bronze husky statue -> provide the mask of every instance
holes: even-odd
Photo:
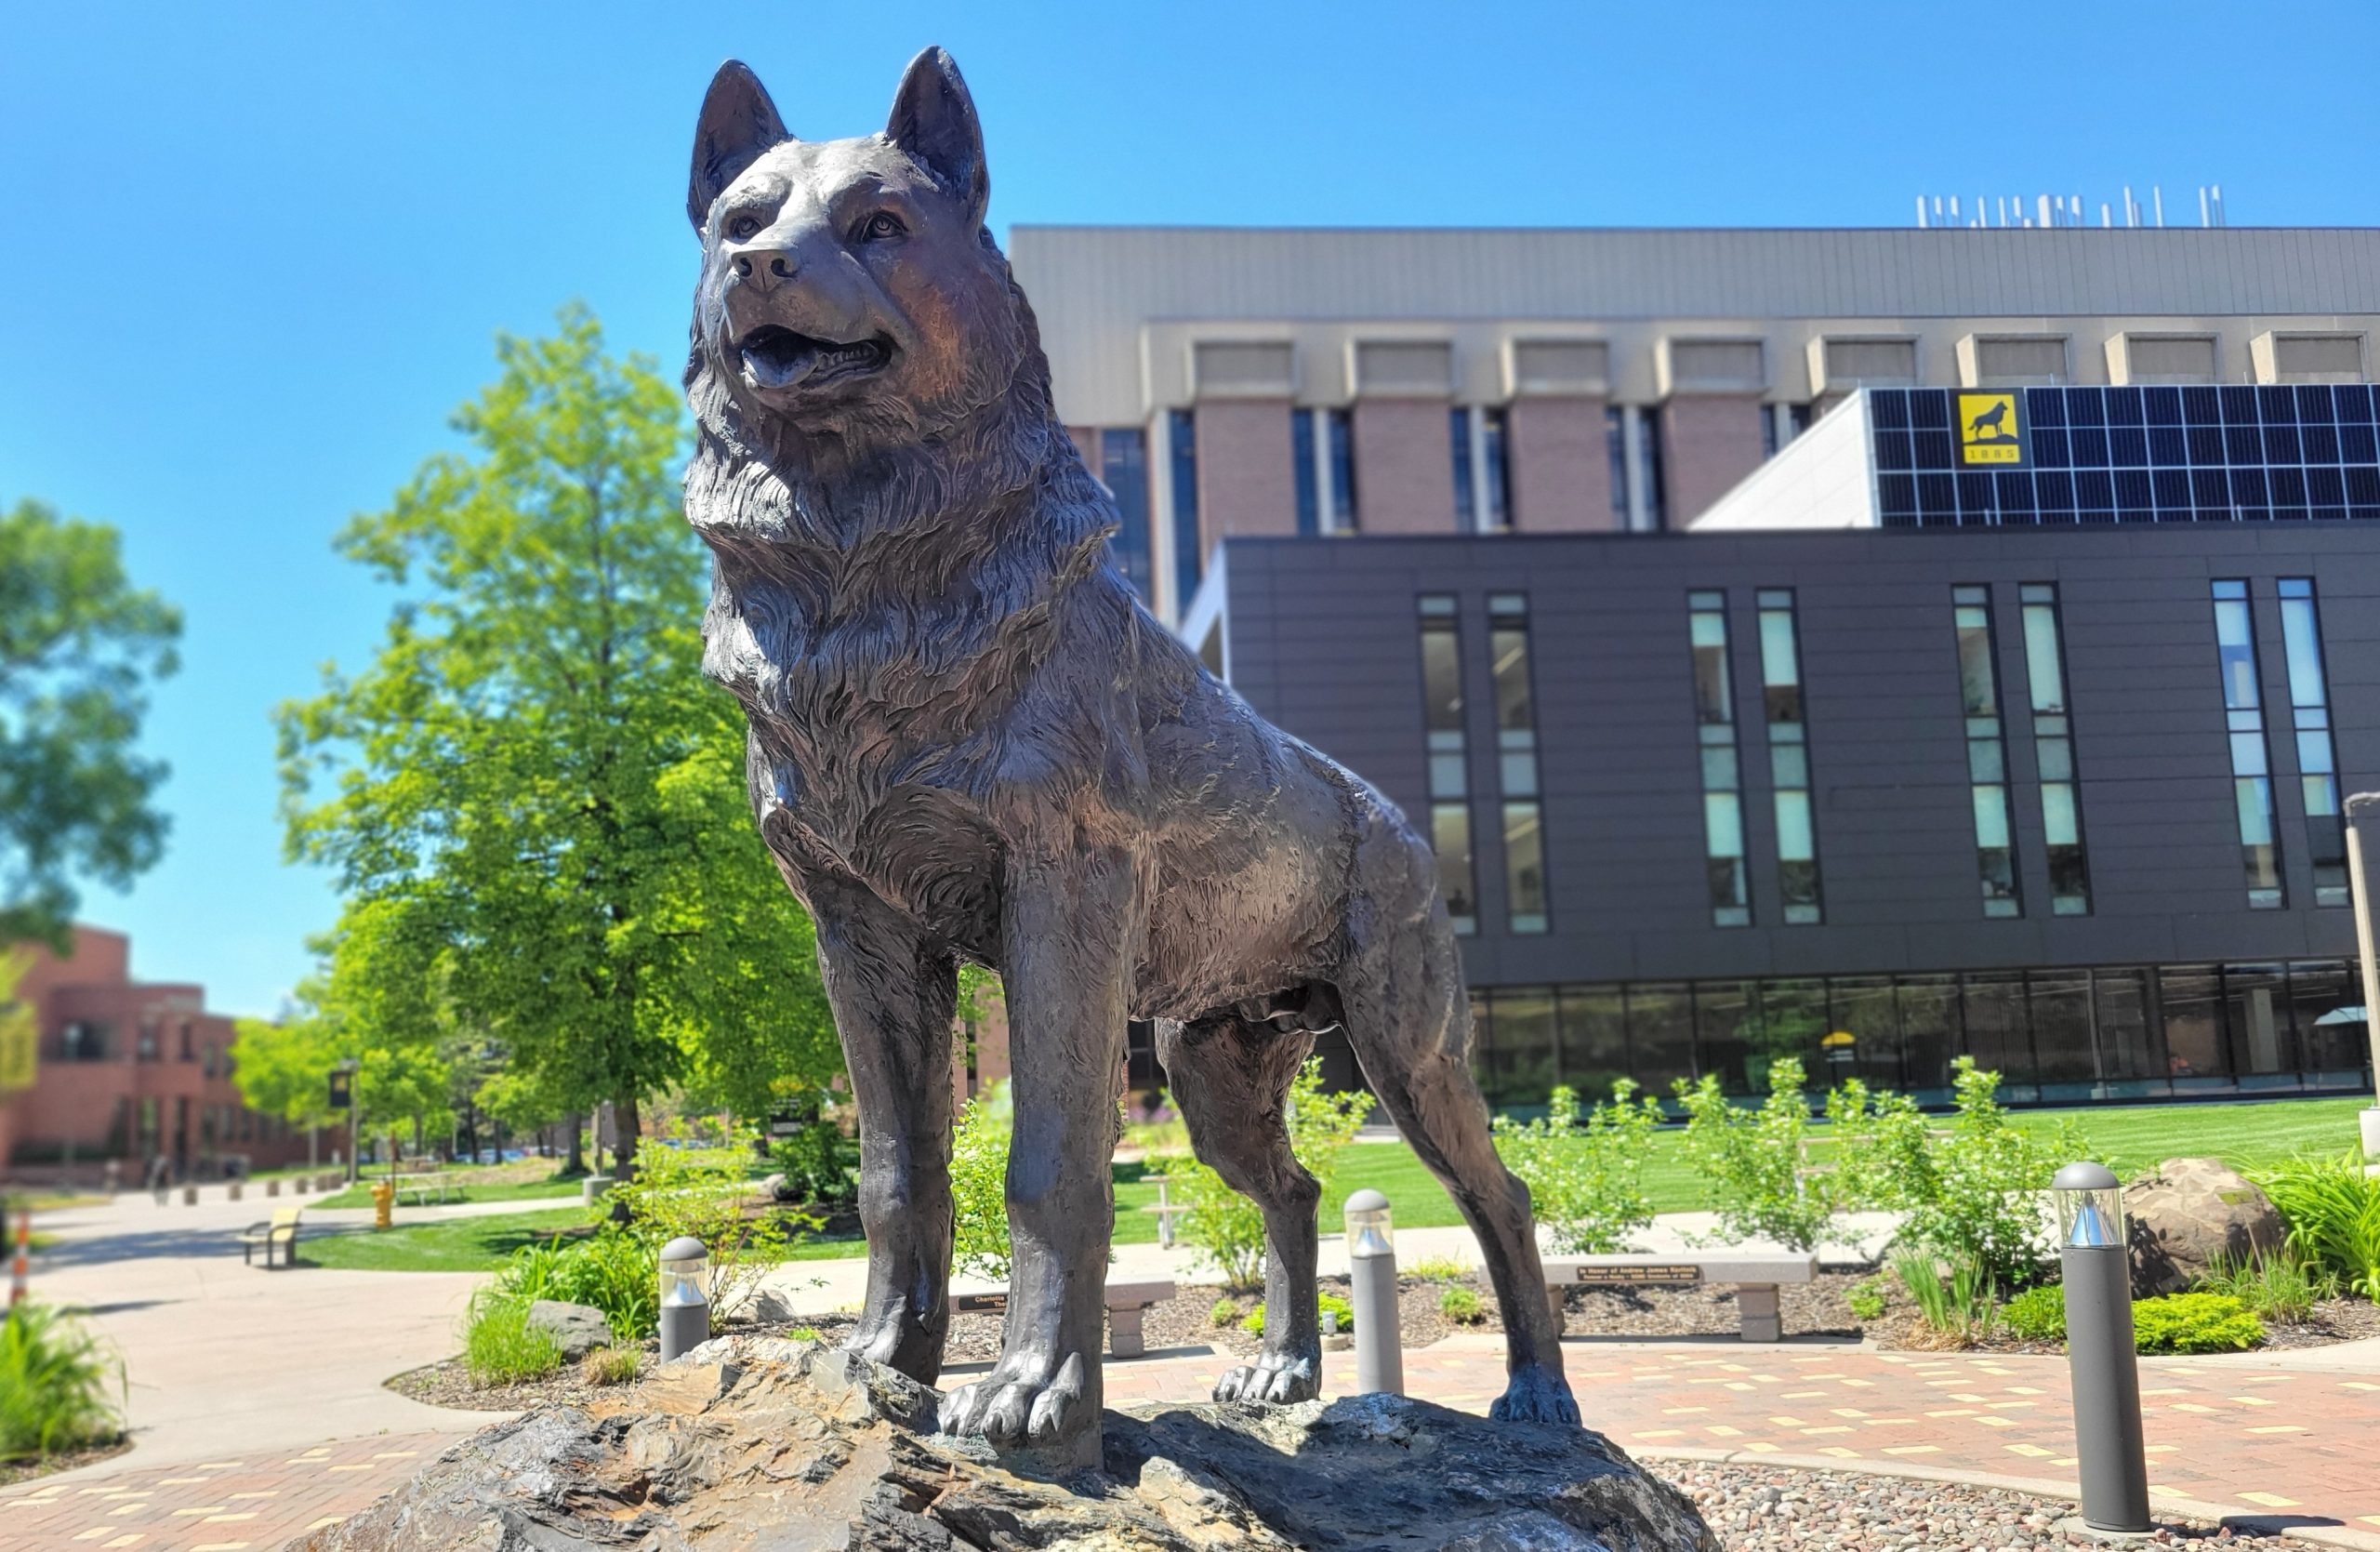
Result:
[[[1510,1383],[1495,1416],[1575,1424],[1523,1186],[1501,1165],[1468,1065],[1470,1025],[1462,972],[1428,846],[1370,785],[1259,717],[1143,608],[1109,557],[1116,509],[1055,418],[1035,318],[985,223],[988,181],[977,114],[951,58],[930,48],[907,68],[883,134],[821,142],[791,139],[753,73],[730,61],[709,86],[697,127],[687,210],[705,245],[686,381],[700,431],[685,506],[716,561],[704,666],[747,710],[750,794],[767,847],[815,920],[819,954],[860,1117],[869,1285],[853,1346],[930,1384],[943,1361],[952,1239],[950,1033],[959,962],[994,966],[1004,977],[1012,1042],[1014,1140],[1006,1181],[1014,1268],[998,1364],[945,1399],[943,1426],[1000,1444],[1095,1451],[1117,1088],[1129,1018],[1155,1019],[1161,1057],[1198,1155],[1265,1212],[1269,1323],[1261,1358],[1226,1374],[1217,1397],[1289,1402],[1316,1393],[1316,1183],[1292,1158],[1281,1115],[1286,1088],[1320,1030],[1342,1024],[1391,1118],[1454,1196],[1480,1240],[1508,1333]]]

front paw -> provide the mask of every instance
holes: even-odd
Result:
[[[943,1431],[956,1437],[978,1436],[998,1446],[1051,1446],[1069,1439],[1087,1420],[1082,1403],[1085,1366],[1081,1354],[1073,1353],[1049,1376],[1046,1361],[1005,1360],[984,1380],[951,1390],[941,1411]]]
[[[1489,1416],[1498,1421],[1580,1426],[1580,1413],[1565,1378],[1558,1373],[1536,1364],[1514,1372],[1505,1393],[1492,1404]]]
[[[1286,1404],[1315,1399],[1319,1393],[1317,1364],[1311,1357],[1265,1353],[1253,1363],[1233,1367],[1218,1381],[1213,1393],[1216,1401],[1242,1400],[1272,1404]]]

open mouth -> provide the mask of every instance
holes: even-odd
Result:
[[[882,336],[843,344],[821,339],[771,324],[753,329],[736,347],[747,383],[764,390],[813,389],[880,371],[889,364],[894,347]]]

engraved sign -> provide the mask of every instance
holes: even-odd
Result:
[[[965,1314],[1006,1314],[1009,1294],[1002,1293],[963,1293],[954,1296],[955,1312]]]
[[[1614,1287],[1696,1285],[1702,1280],[1701,1267],[1692,1264],[1668,1265],[1581,1266],[1577,1268],[1576,1279],[1580,1285]]]

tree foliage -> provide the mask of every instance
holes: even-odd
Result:
[[[110,526],[61,517],[44,503],[26,499],[0,515],[0,943],[38,938],[63,952],[78,895],[73,881],[79,876],[123,888],[161,856],[168,821],[152,803],[167,768],[136,749],[151,683],[176,671],[180,614],[152,591],[135,588],[123,568],[117,532]]]
[[[333,954],[340,1003],[393,1045],[430,1051],[459,1038],[502,1058],[501,1107],[549,1115],[615,1102],[630,1159],[644,1097],[684,1081],[711,1101],[756,1114],[779,1089],[823,1083],[838,1063],[805,920],[760,846],[743,793],[744,732],[738,708],[699,675],[704,557],[679,511],[677,472],[687,448],[677,393],[646,359],[608,355],[596,320],[570,308],[550,338],[498,340],[499,378],[455,417],[463,448],[429,458],[386,511],[355,518],[337,548],[402,593],[374,662],[279,712],[289,850],[335,869],[344,891],[377,913],[372,941],[344,933]]]

